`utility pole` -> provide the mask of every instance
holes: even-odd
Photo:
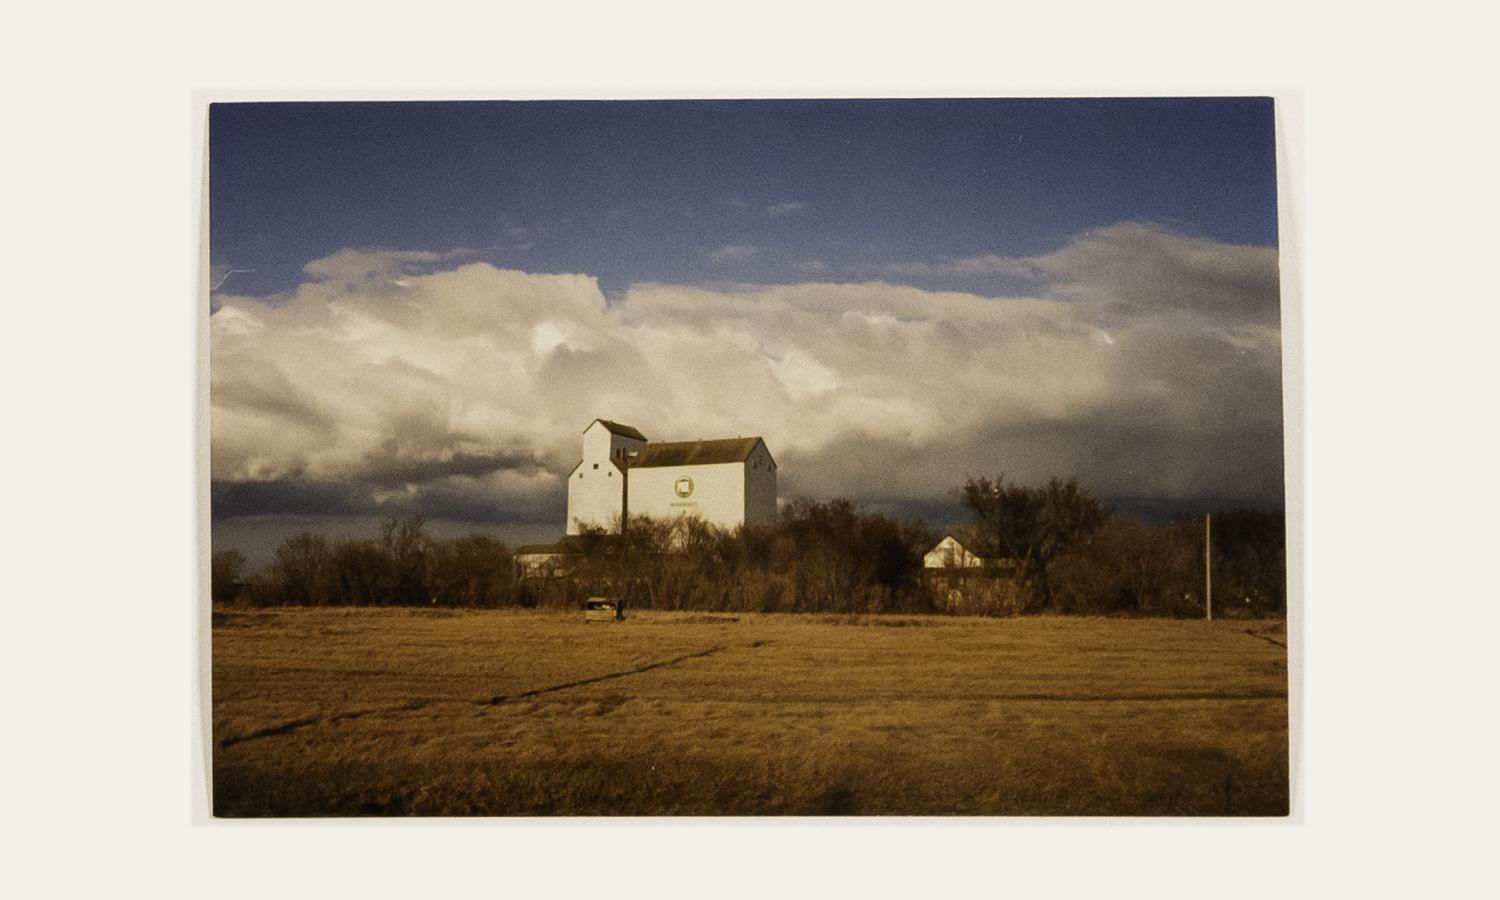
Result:
[[[1205,513],[1205,605],[1206,617],[1207,621],[1212,621],[1212,573],[1211,514]]]

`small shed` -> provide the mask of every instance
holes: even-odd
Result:
[[[585,622],[617,622],[623,620],[623,605],[618,599],[600,596],[590,598],[584,602]]]

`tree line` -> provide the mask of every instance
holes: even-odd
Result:
[[[1045,611],[1086,614],[1128,613],[1195,617],[1204,613],[1204,529],[1201,517],[1184,518],[1167,524],[1150,525],[1117,515],[1074,479],[1052,479],[1037,487],[983,477],[968,479],[956,492],[971,518],[964,532],[982,556],[1011,562],[1020,588],[1012,611]],[[1237,508],[1212,515],[1213,595],[1215,611],[1279,614],[1285,611],[1285,525],[1283,512]]]
[[[267,572],[250,575],[243,554],[233,550],[213,553],[211,568],[213,601],[258,606],[311,606],[334,605],[408,606],[433,604],[435,600],[454,606],[489,607],[513,605],[518,599],[512,552],[504,543],[479,533],[450,540],[436,540],[427,533],[422,516],[385,521],[377,538],[333,541],[309,531],[287,538],[277,547]]]
[[[430,536],[421,517],[388,520],[373,539],[333,541],[309,532],[282,541],[267,571],[248,575],[244,557],[233,550],[213,554],[213,600],[247,605],[572,606],[592,595],[619,597],[630,608],[764,612],[1017,614],[1042,613],[1196,616],[1203,613],[1203,532],[1201,518],[1153,526],[1119,516],[1073,478],[1026,486],[1000,478],[967,479],[954,493],[969,519],[951,532],[984,563],[969,570],[927,570],[923,559],[943,535],[919,519],[903,522],[843,500],[789,502],[773,525],[727,530],[693,518],[658,520],[631,516],[624,529],[587,528],[570,542],[572,552],[560,566],[537,569],[518,564],[512,548],[482,534],[441,541]],[[1215,613],[1280,614],[1285,608],[1285,529],[1281,513],[1243,510],[1216,514],[1213,519]]]

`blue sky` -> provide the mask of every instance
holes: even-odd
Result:
[[[384,516],[423,513],[438,533],[484,530],[511,541],[548,540],[563,531],[566,474],[578,458],[579,432],[596,415],[633,424],[655,441],[760,433],[778,460],[781,498],[842,496],[879,510],[945,524],[959,516],[951,490],[970,474],[1003,474],[1022,482],[1072,474],[1124,509],[1175,512],[1283,503],[1281,351],[1273,102],[1263,99],[215,104],[210,111],[211,297],[211,457],[215,540],[262,558],[278,536],[308,528],[365,537]]]
[[[233,289],[263,295],[294,288],[306,263],[347,247],[443,251],[463,249],[502,268],[594,274],[611,298],[633,283],[788,282],[814,276],[855,281],[887,276],[902,263],[990,254],[1026,256],[1052,250],[1080,231],[1124,221],[1147,221],[1228,243],[1273,246],[1277,237],[1272,102],[1267,99],[1145,99],[1137,100],[1038,100],[581,102],[214,104],[211,114],[211,256],[216,267],[255,270],[234,275]],[[1007,293],[1024,287],[1001,275],[979,278],[905,272],[906,283]]]

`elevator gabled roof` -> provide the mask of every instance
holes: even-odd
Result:
[[[596,422],[602,425],[613,434],[623,436],[642,441],[648,440],[640,431],[630,426],[597,417],[585,430],[586,432]]]
[[[744,462],[763,440],[757,436],[727,439],[674,442],[652,442],[647,444],[629,464],[630,469],[671,466],[698,465]]]

